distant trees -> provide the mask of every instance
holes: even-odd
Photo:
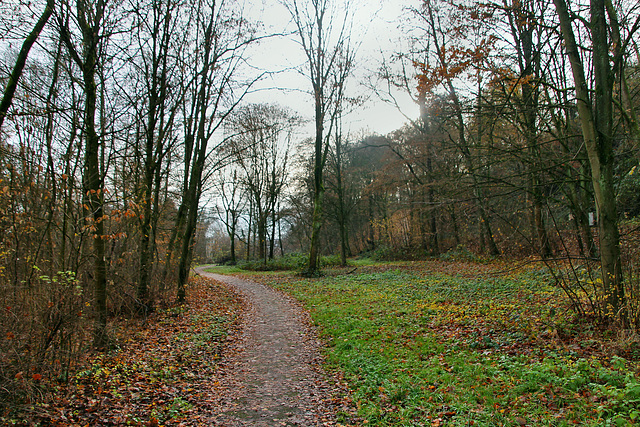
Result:
[[[228,127],[233,136],[229,138],[227,149],[237,168],[233,173],[233,183],[243,189],[243,193],[248,197],[252,212],[248,219],[254,225],[257,236],[257,258],[266,263],[267,258],[273,258],[278,210],[289,176],[289,154],[294,133],[300,125],[300,118],[282,107],[264,104],[245,106],[238,111],[230,121]],[[233,233],[238,213],[232,213],[232,217],[225,219],[230,234],[231,242],[235,241]],[[231,204],[237,188],[233,187],[230,198],[228,193],[223,195],[223,202],[227,205]],[[237,175],[238,168],[242,174]],[[268,230],[270,220],[271,230]],[[271,239],[267,238],[270,233]]]
[[[224,227],[229,239],[229,261],[232,265],[236,264],[238,259],[236,246],[237,238],[237,234],[240,229],[239,221],[247,205],[246,192],[242,185],[242,177],[238,166],[219,171],[219,177],[216,181],[216,192],[220,200],[216,208],[217,217]]]

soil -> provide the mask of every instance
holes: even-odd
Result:
[[[306,312],[287,296],[264,285],[239,278],[208,273],[201,267],[196,271],[203,276],[225,283],[245,299],[248,310],[238,331],[239,336],[229,340],[230,348],[226,349],[223,363],[217,376],[221,386],[221,396],[217,404],[215,422],[223,426],[336,426],[336,412],[343,401],[337,395],[335,383],[329,381],[321,366],[320,343]]]

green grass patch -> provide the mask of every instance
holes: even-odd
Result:
[[[577,335],[569,337],[573,323],[561,293],[550,284],[549,278],[543,270],[532,270],[497,276],[483,267],[474,271],[460,264],[439,261],[436,269],[409,264],[405,267],[363,268],[354,273],[308,280],[292,276],[264,276],[262,280],[293,295],[307,306],[326,340],[329,367],[343,373],[352,391],[359,415],[367,425],[388,426],[448,425],[453,426],[510,426],[523,425],[556,426],[583,425],[587,426],[632,425],[639,418],[640,388],[635,364],[597,351],[595,335],[584,327]]]

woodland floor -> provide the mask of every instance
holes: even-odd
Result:
[[[318,339],[306,312],[287,296],[266,286],[237,278],[206,273],[200,268],[190,283],[187,305],[157,311],[145,321],[129,320],[114,326],[114,335],[118,345],[110,352],[88,356],[85,369],[63,386],[52,381],[43,386],[39,404],[28,405],[12,414],[0,414],[0,425],[83,426],[245,426],[335,426],[336,413],[353,413],[339,378],[327,378],[321,367]]]
[[[186,304],[160,307],[146,319],[115,319],[110,323],[115,345],[110,352],[89,354],[67,382],[38,376],[32,404],[0,411],[0,425],[59,426],[343,426],[360,425],[399,426],[559,426],[582,425],[595,427],[637,425],[640,418],[640,339],[635,335],[618,337],[573,314],[559,289],[551,285],[545,271],[533,265],[516,268],[503,263],[430,262],[362,266],[328,271],[324,277],[310,280],[288,272],[223,276],[199,269],[189,282]],[[314,324],[323,331],[320,340]]]

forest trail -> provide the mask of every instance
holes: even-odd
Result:
[[[308,315],[286,296],[264,285],[234,277],[208,273],[201,267],[196,269],[198,274],[226,284],[245,297],[248,309],[237,339],[231,340],[231,348],[227,349],[219,379],[224,393],[220,400],[215,421],[223,426],[335,426],[335,411],[331,408],[336,400],[331,393],[332,388],[322,374],[318,339],[308,320]]]

